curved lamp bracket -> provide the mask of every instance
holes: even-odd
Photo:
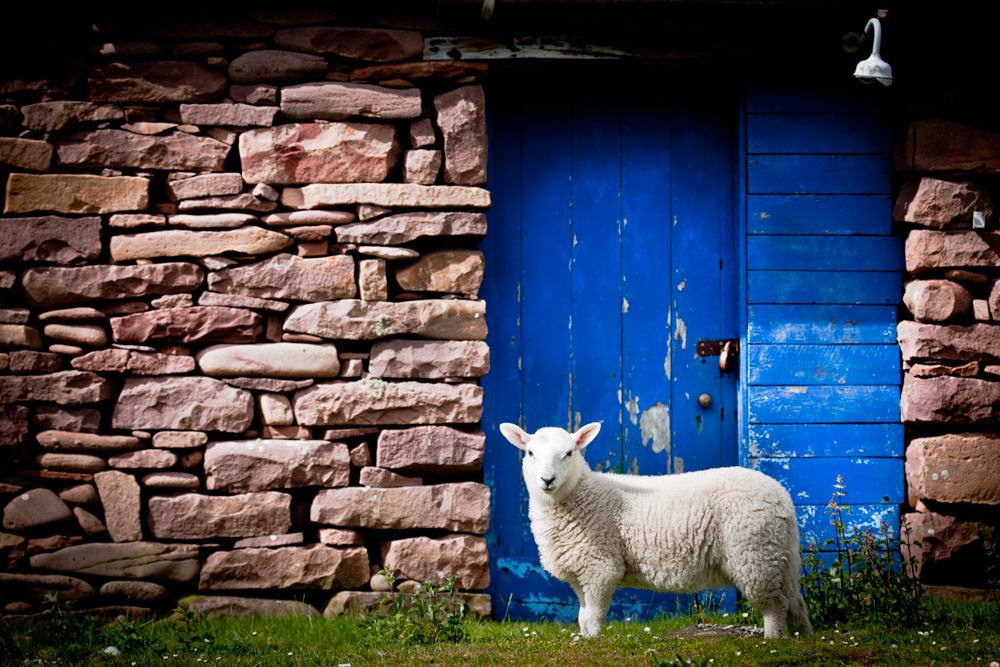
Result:
[[[868,31],[873,31],[873,50],[871,56],[857,65],[854,76],[865,83],[871,83],[877,81],[886,86],[892,85],[892,71],[890,66],[880,58],[881,34],[881,23],[877,18],[872,18],[868,22],[864,31],[867,36]]]

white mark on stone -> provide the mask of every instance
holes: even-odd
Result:
[[[639,410],[639,397],[630,395],[630,398],[626,407],[629,414],[631,425],[637,425],[637,417]]]
[[[936,481],[940,478],[939,477],[938,473],[932,473],[931,478],[932,480]]]
[[[626,297],[625,299],[623,296],[622,311],[623,314],[628,312],[629,304]]]
[[[943,470],[941,473],[941,477],[946,480],[949,479],[949,474],[948,470]]]
[[[26,501],[26,502],[30,500],[30,497],[29,493],[25,493],[20,496],[20,500]]]
[[[679,316],[678,316],[673,337],[673,339],[681,342],[682,349],[686,349],[687,335],[686,325],[683,319]]]

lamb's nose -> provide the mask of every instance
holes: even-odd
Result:
[[[555,479],[555,477],[550,477],[548,478],[544,477],[540,479],[543,483],[545,487],[547,487],[551,486]]]

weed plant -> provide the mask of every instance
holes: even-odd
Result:
[[[873,622],[891,627],[916,627],[923,619],[921,613],[924,588],[917,576],[918,561],[915,557],[905,562],[901,555],[901,546],[908,545],[907,553],[913,553],[912,547],[921,547],[920,542],[912,540],[908,524],[904,521],[902,527],[903,539],[894,538],[887,523],[883,520],[877,533],[869,529],[858,530],[856,526],[848,526],[845,515],[850,516],[850,508],[842,503],[847,494],[842,475],[838,476],[833,495],[825,510],[834,529],[834,537],[823,543],[823,548],[833,547],[832,560],[824,559],[814,542],[803,564],[804,573],[802,585],[812,624],[818,629],[838,627],[846,625]]]
[[[440,642],[462,642],[467,636],[465,622],[470,608],[457,597],[456,575],[449,575],[444,578],[444,583],[438,586],[430,582],[421,583],[415,593],[408,595],[399,593],[395,586],[398,569],[385,567],[378,573],[384,576],[390,590],[388,596],[373,609],[364,610],[360,621],[376,641],[401,642],[405,644],[432,644]]]

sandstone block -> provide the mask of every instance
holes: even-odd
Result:
[[[231,81],[241,84],[267,83],[274,84],[292,83],[314,79],[322,79],[327,71],[328,65],[326,59],[317,56],[289,51],[261,49],[247,52],[236,58],[229,64],[228,75]]]
[[[484,276],[485,262],[481,252],[461,249],[435,251],[426,254],[412,264],[396,270],[395,274],[397,281],[404,290],[423,292],[441,292],[461,294],[472,298],[476,298]]]
[[[941,423],[964,424],[1000,424],[1000,383],[971,378],[944,376],[932,378],[917,378],[908,376],[904,378],[901,401],[901,415],[903,423],[916,424],[936,424]]]
[[[12,137],[0,137],[0,166],[6,167],[12,170],[18,170],[42,172],[48,172],[50,167],[54,150],[52,145],[45,141]]]
[[[386,261],[382,259],[360,260],[358,280],[361,299],[365,301],[386,301],[388,297],[388,288],[386,268]]]
[[[364,537],[360,532],[351,530],[331,528],[321,528],[318,532],[318,537],[321,543],[330,546],[360,546],[364,545]]]
[[[57,216],[0,219],[0,261],[19,263],[26,262],[38,262],[68,265],[96,259],[102,249],[100,233],[102,220],[98,217],[68,218]]]
[[[407,248],[388,246],[382,246],[362,245],[357,247],[357,252],[362,255],[369,255],[381,259],[390,260],[415,259],[421,255],[418,251]]]
[[[221,171],[230,149],[230,145],[207,136],[199,136],[181,132],[151,136],[115,129],[100,129],[68,135],[57,142],[56,151],[58,162],[64,167],[209,171]]]
[[[285,299],[307,301],[323,301],[354,298],[357,293],[354,275],[354,258],[344,255],[314,258],[302,258],[285,252],[252,264],[237,266],[210,273],[208,279],[209,289],[222,293],[237,293],[259,298]]]
[[[420,478],[407,477],[391,471],[380,468],[368,466],[361,469],[360,474],[360,483],[362,487],[385,488],[394,488],[416,486],[422,486],[424,481]]]
[[[281,250],[292,244],[292,239],[283,234],[253,226],[248,226],[238,229],[223,231],[203,231],[169,230],[113,236],[110,242],[111,258],[116,262],[146,258],[187,256],[194,257],[206,257],[229,252],[237,252],[252,255],[264,254]]]
[[[242,432],[248,428],[253,418],[253,398],[250,392],[233,387],[214,379],[202,377],[160,377],[154,378],[127,378],[114,410],[112,426],[117,429],[149,429]]]
[[[248,213],[217,213],[215,214],[180,214],[170,216],[168,222],[171,227],[190,229],[211,229],[215,228],[234,229],[258,221],[258,217]]]
[[[316,183],[299,188],[284,188],[281,200],[286,207],[297,209],[310,209],[331,206],[341,206],[359,204],[368,204],[387,207],[412,208],[464,208],[487,209],[491,206],[490,193],[485,189],[473,187],[429,186],[406,183],[361,183],[333,184]]]
[[[209,444],[205,454],[206,486],[208,490],[224,491],[229,493],[315,486],[328,488],[346,486],[350,483],[350,457],[346,444],[315,440],[257,440],[213,442]]]
[[[976,321],[987,322],[991,321],[990,302],[985,299],[974,299],[972,303],[973,316]]]
[[[18,447],[23,444],[29,431],[28,408],[23,405],[0,405],[0,448],[9,447]]]
[[[110,456],[108,460],[109,467],[124,470],[135,470],[164,469],[174,467],[178,462],[178,456],[172,452],[162,449],[143,449]]]
[[[338,241],[364,244],[395,245],[407,243],[423,237],[456,236],[482,236],[486,234],[487,227],[485,215],[481,213],[459,212],[432,212],[424,213],[417,212],[399,214],[380,218],[374,221],[353,223],[338,227],[335,231]]]
[[[284,330],[309,334],[331,339],[368,340],[400,335],[415,335],[433,339],[468,340],[485,340],[487,329],[485,319],[485,303],[481,301],[420,300],[404,302],[371,302],[347,299],[338,301],[307,304],[296,307],[285,320]]]
[[[274,201],[260,198],[251,192],[244,192],[236,195],[183,200],[178,205],[178,211],[226,210],[239,211],[249,211],[267,213],[274,211],[277,206]]]
[[[930,173],[952,176],[985,173],[995,173],[1000,171],[1000,132],[976,128],[941,119],[926,118],[908,123],[895,143],[893,160],[895,170],[902,172]]]
[[[484,341],[427,341],[390,339],[376,341],[372,347],[369,371],[373,376],[385,378],[418,378],[433,379],[451,377],[481,377],[489,371],[489,349]]]
[[[435,529],[482,534],[488,529],[490,490],[485,485],[470,482],[426,486],[382,489],[364,489],[355,487],[319,490],[312,504],[309,518],[312,522],[350,528],[364,528],[386,530]]]
[[[95,433],[101,430],[101,416],[98,410],[91,408],[80,408],[76,409],[54,406],[40,405],[35,408],[32,415],[32,420],[35,425],[43,429],[49,429],[78,432]]]
[[[272,106],[277,104],[278,98],[278,90],[277,86],[266,84],[256,84],[244,85],[232,84],[229,88],[229,97],[237,103],[246,104]]]
[[[15,324],[0,324],[0,349],[6,349],[22,347],[41,348],[41,338],[37,329],[25,325]]]
[[[77,324],[73,325],[55,323],[44,325],[43,334],[54,341],[85,347],[105,347],[108,342],[107,334],[102,326],[91,324]]]
[[[161,61],[136,63],[115,63],[89,68],[88,79],[91,101],[98,102],[166,103],[177,102],[207,102],[221,97],[225,90],[226,76],[197,63],[176,61]]]
[[[78,307],[72,308],[52,310],[39,314],[39,321],[46,322],[71,322],[96,321],[102,321],[106,320],[106,315],[103,311],[90,307]]]
[[[486,182],[487,149],[486,114],[485,97],[482,86],[474,85],[465,87],[434,97],[434,104],[437,114],[437,124],[442,134],[444,146],[444,167],[443,178],[445,182],[461,185],[478,185]]]
[[[0,572],[0,584],[4,589],[5,599],[11,599],[30,600],[36,602],[44,602],[49,594],[55,593],[57,599],[61,602],[83,600],[94,596],[96,592],[90,584],[78,578],[60,575],[19,574],[7,572]]]
[[[122,598],[137,603],[150,603],[164,600],[168,594],[168,589],[162,585],[151,582],[137,581],[129,581],[108,581],[100,587],[99,592],[101,596]]]
[[[356,588],[366,584],[370,576],[367,549],[352,547],[340,549],[317,544],[307,546],[270,549],[255,548],[213,552],[205,561],[199,583],[199,590],[276,589],[311,589],[330,590],[340,588]]]
[[[302,532],[279,535],[275,535],[246,538],[238,540],[233,543],[233,549],[254,548],[270,548],[286,546],[296,546],[304,543],[305,537]]]
[[[425,150],[411,150],[406,152],[404,160],[403,173],[403,180],[407,183],[416,183],[426,185],[433,185],[436,181],[442,162],[442,152],[438,150]]]
[[[905,245],[906,269],[914,274],[934,269],[956,267],[995,267],[1000,265],[1000,233],[990,232],[914,230],[908,234]]]
[[[208,442],[208,437],[206,433],[195,431],[162,431],[153,435],[152,442],[153,446],[157,448],[184,449],[191,449],[203,446]]]
[[[340,369],[340,362],[336,347],[331,344],[318,345],[305,343],[291,343],[281,342],[250,345],[214,345],[203,350],[196,355],[200,370],[208,376],[237,376],[252,377],[256,376],[293,378],[336,377]]]
[[[108,223],[111,228],[124,229],[131,229],[148,226],[151,227],[164,227],[166,224],[166,216],[157,214],[135,213],[137,214],[116,214],[111,216]]]
[[[54,372],[62,368],[62,356],[49,352],[39,352],[31,350],[14,350],[7,354],[9,363],[8,369],[15,374],[25,374]],[[4,342],[9,345],[13,342],[8,338]]]
[[[99,517],[81,507],[75,507],[72,511],[78,522],[80,527],[89,538],[94,538],[107,533],[107,528]]]
[[[138,313],[112,319],[110,323],[114,341],[118,343],[179,342],[183,343],[218,341],[236,343],[254,342],[263,336],[263,320],[260,315],[246,309],[208,306],[196,306],[188,308],[175,308]]]
[[[897,337],[904,360],[919,359],[975,360],[988,359],[1000,359],[1000,326],[989,324],[975,324],[968,326],[926,324],[908,321],[898,323]]]
[[[59,497],[65,502],[72,504],[83,505],[97,505],[100,500],[96,487],[92,484],[85,483],[68,487],[58,492]]]
[[[315,382],[311,379],[301,380],[295,380],[268,378],[241,377],[243,378],[224,378],[222,381],[233,386],[251,390],[271,392],[286,392],[293,391],[310,386]]]
[[[395,79],[418,80],[431,78],[436,79],[457,79],[473,76],[485,76],[488,72],[488,65],[484,63],[475,63],[452,60],[454,61],[422,61],[360,67],[352,70],[351,75],[351,80],[363,80],[382,81]]]
[[[362,381],[315,385],[295,393],[293,403],[297,422],[304,426],[325,425],[388,425],[454,423],[475,423],[481,419],[483,390],[479,386],[470,384],[444,385],[413,382],[398,382],[390,383],[375,379],[366,379]]]
[[[378,62],[395,62],[415,59],[420,57],[423,51],[423,40],[420,32],[382,28],[328,27],[323,26],[282,29],[276,32],[274,38],[276,46],[302,52],[334,56],[355,60],[364,60]]]
[[[276,106],[257,106],[244,104],[221,103],[217,104],[180,104],[179,111],[182,123],[200,125],[250,127],[251,126],[272,126],[274,122],[274,117],[280,109]]]
[[[164,471],[151,473],[144,475],[141,480],[142,485],[148,488],[157,489],[198,489],[201,485],[201,479],[195,474],[173,471]]]
[[[57,453],[45,453],[35,458],[35,464],[42,469],[79,473],[94,473],[104,470],[107,466],[106,460],[99,456],[83,454]]]
[[[237,538],[286,533],[291,525],[291,496],[277,491],[222,496],[210,496],[194,493],[188,493],[172,496],[155,496],[149,499],[147,524],[153,535],[160,539],[175,539],[194,540],[221,537],[232,537]]]
[[[908,372],[915,377],[935,377],[943,375],[952,375],[962,377],[974,377],[978,375],[980,371],[980,366],[979,362],[970,362],[967,364],[953,366],[942,364],[913,364]]]
[[[99,265],[74,268],[47,267],[30,269],[22,275],[22,284],[30,304],[43,307],[56,307],[97,300],[118,300],[163,294],[191,292],[202,284],[204,277],[203,269],[195,264],[180,261],[146,265],[122,266]]]
[[[421,95],[418,89],[393,90],[381,86],[353,83],[331,82],[304,83],[283,88],[281,92],[281,110],[284,116],[294,120],[341,120],[356,116],[385,119],[395,119],[418,118],[421,113]]]
[[[3,510],[3,529],[17,532],[64,522],[73,518],[72,510],[52,490],[44,488],[37,488],[20,494],[6,504]]]
[[[196,365],[194,357],[187,355],[174,355],[158,353],[148,353],[114,348],[92,352],[75,358],[70,362],[74,369],[102,372],[127,372],[137,375],[159,375],[184,374],[193,371]]]
[[[223,173],[203,174],[191,177],[169,180],[166,184],[166,194],[171,201],[216,196],[222,196],[240,194],[243,190],[243,181],[240,173]]]
[[[264,424],[275,426],[288,426],[294,424],[294,415],[289,398],[285,394],[271,393],[264,393],[257,396],[259,412],[261,420]]]
[[[988,301],[988,306],[991,317],[995,321],[1000,321],[1000,280],[996,280],[993,284]]]
[[[222,306],[266,310],[275,313],[285,312],[289,307],[288,303],[281,301],[245,296],[237,293],[231,294],[223,294],[216,292],[203,292],[199,297],[198,306]]]
[[[356,214],[346,211],[304,210],[274,213],[263,217],[261,221],[268,225],[282,227],[308,225],[339,225],[354,222],[357,218]]]
[[[385,179],[401,158],[401,151],[395,127],[387,124],[354,123],[306,123],[288,124],[245,132],[240,135],[239,146],[243,177],[248,183],[288,184],[305,183],[379,183]]]
[[[54,132],[80,122],[89,122],[121,119],[124,115],[122,109],[115,105],[101,105],[80,101],[61,100],[24,105],[21,109],[24,126],[40,132]]]
[[[986,219],[992,219],[995,213],[994,203],[987,189],[981,185],[970,181],[953,182],[927,177],[909,180],[903,187],[895,203],[893,216],[896,221],[920,225],[937,229],[967,229],[972,227],[973,212],[978,211],[984,212]]]
[[[938,436],[913,439],[907,448],[905,465],[908,493],[911,498],[947,503],[966,503],[992,505],[1000,505],[1000,433],[951,433]]]
[[[20,536],[8,533],[0,533],[0,564],[3,564],[4,570],[9,571],[18,569],[26,554],[26,548],[27,540]]]
[[[483,590],[489,586],[490,578],[488,552],[485,538],[471,535],[452,535],[443,538],[417,537],[390,541],[382,544],[382,566],[389,568],[399,568],[399,580],[406,579],[421,582],[433,581],[439,583],[443,582],[442,575],[457,575],[456,586],[462,590]]]
[[[200,568],[198,544],[165,544],[149,542],[127,542],[123,543],[92,543],[69,546],[52,552],[36,554],[30,558],[31,567],[43,570],[72,572],[76,574],[129,579],[149,579],[183,583],[194,580],[197,576]]]
[[[94,403],[111,398],[113,389],[110,381],[94,373],[77,371],[61,371],[45,375],[17,376],[0,376],[0,403],[31,401],[51,402],[67,406],[73,406],[89,403]]]
[[[319,617],[319,611],[308,603],[292,600],[275,600],[245,597],[225,596],[187,595],[178,600],[178,604],[184,604],[197,616],[210,619],[222,616],[237,617],[259,617],[263,618],[280,617]]]
[[[128,451],[140,448],[142,445],[139,439],[132,436],[100,435],[92,433],[85,433],[55,430],[47,430],[37,434],[36,439],[39,445],[47,451],[66,452],[80,452],[97,453],[120,452]]]
[[[52,211],[58,213],[83,215],[90,214],[105,214],[123,211],[145,210],[149,204],[149,181],[145,178],[126,176],[109,177],[85,174],[29,174],[11,173],[7,181],[4,214],[30,213],[36,211]]]
[[[350,448],[350,456],[352,465],[359,468],[370,466],[374,463],[371,456],[371,452],[367,442],[362,442]],[[326,435],[331,435],[329,430]],[[379,429],[373,429],[377,432]]]
[[[972,294],[968,289],[957,283],[947,280],[916,280],[906,284],[903,300],[906,306],[918,321],[925,322],[941,322],[962,317],[968,312],[972,302]]]
[[[977,586],[981,586],[982,567],[981,560],[982,539],[975,525],[960,521],[954,517],[933,513],[918,513],[905,514],[904,519],[909,525],[911,533],[910,539],[921,543],[920,547],[903,544],[901,551],[904,559],[917,558],[919,578],[926,582],[972,583]]]
[[[379,434],[377,450],[377,466],[400,471],[409,474],[451,474],[475,472],[482,469],[485,449],[485,433],[480,429],[464,430],[446,426],[417,426],[403,429],[383,429]]]

